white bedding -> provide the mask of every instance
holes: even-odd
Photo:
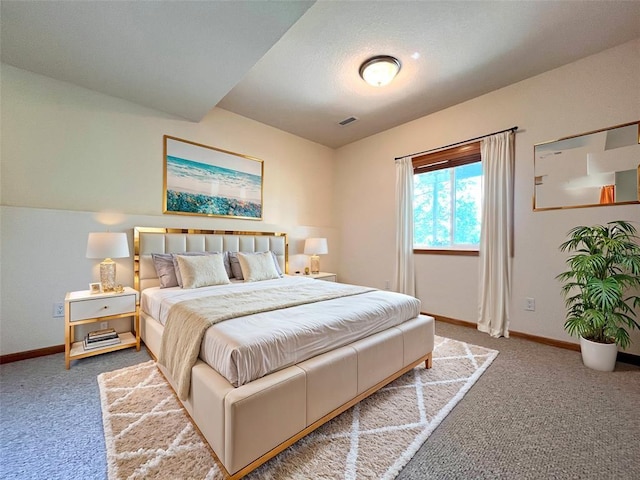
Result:
[[[200,349],[200,357],[236,387],[272,372],[376,333],[418,316],[420,308],[420,301],[409,296],[387,291],[376,290],[366,293],[231,319],[214,325],[207,330]],[[218,295],[251,289],[260,289],[291,285],[301,282],[320,282],[311,278],[286,276],[281,279],[247,283],[243,282],[188,290],[179,288],[150,288],[143,291],[141,299],[141,309],[164,325],[169,309],[177,302],[209,295]]]

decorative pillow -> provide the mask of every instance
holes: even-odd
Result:
[[[237,258],[241,267],[243,277],[246,282],[252,282],[278,278],[280,278],[275,266],[271,252],[263,252],[261,253],[238,253]]]
[[[216,285],[226,284],[230,283],[224,267],[223,254],[210,254],[208,255],[192,255],[188,256],[182,255],[175,255],[182,277],[183,287],[188,289]]]
[[[211,255],[220,254],[223,252],[185,252],[181,253],[172,253],[173,261],[173,267],[176,272],[176,280],[178,281],[178,285],[182,288],[182,276],[180,273],[180,267],[176,259],[176,255],[181,255],[185,257],[201,257],[205,255]],[[231,269],[231,265],[229,265],[229,270],[227,270],[227,277],[230,278],[229,273]],[[228,256],[224,253],[225,258]],[[229,261],[227,258],[227,262]],[[226,265],[225,268],[226,271]]]
[[[182,252],[184,253],[172,254],[174,267],[176,275],[177,282],[180,287],[183,287],[183,283],[179,264],[176,258],[177,255],[184,256],[203,256],[208,255],[204,252]]]
[[[223,259],[224,265],[228,278],[233,278],[233,273],[230,262],[228,252],[224,251],[225,252],[219,252],[215,251],[217,252],[206,252],[204,253],[211,254],[221,254],[223,255]]]
[[[272,255],[275,266],[278,273],[280,277],[283,277],[283,273],[278,261],[276,254],[272,251],[270,251],[271,255]]]
[[[151,255],[160,283],[160,288],[165,288],[179,286],[173,261],[173,254],[158,254],[152,253]]]
[[[227,252],[232,272],[233,277],[238,280],[244,280],[243,271],[238,259],[238,254],[241,252]],[[271,251],[266,252],[257,252],[251,253],[247,252],[242,254],[247,255],[252,255],[269,254],[272,256],[273,262],[279,277],[283,277],[283,274],[279,264],[278,263],[276,255]]]

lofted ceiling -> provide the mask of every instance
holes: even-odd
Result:
[[[0,1],[0,54],[4,63],[130,101],[197,122],[216,106],[330,147],[338,147],[612,47],[640,37],[640,1],[328,1],[85,1]],[[378,88],[366,85],[358,75],[359,66],[369,57],[382,54],[393,55],[403,63],[399,75],[389,86]],[[359,119],[344,127],[338,123],[351,116]]]

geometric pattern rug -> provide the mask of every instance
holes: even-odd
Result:
[[[245,479],[394,479],[429,436],[489,366],[497,355],[497,351],[436,335],[432,369],[425,369],[423,363],[325,424],[249,474]],[[193,423],[153,361],[98,375],[103,418],[109,479],[192,479],[225,480],[217,458]]]

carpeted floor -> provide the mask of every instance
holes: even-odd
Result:
[[[397,477],[404,480],[449,479],[640,479],[640,368],[620,363],[612,373],[597,372],[582,367],[580,353],[537,344],[520,339],[494,339],[473,329],[437,322],[436,334],[501,351],[491,366],[432,434]],[[105,479],[107,470],[97,378],[98,374],[149,360],[146,352],[129,349],[74,362],[70,371],[65,370],[63,353],[0,366],[0,479]]]
[[[558,479],[628,480],[640,478],[640,368],[618,362],[613,373],[593,371],[582,366],[580,353],[535,343],[517,338],[495,339],[474,329],[437,322],[435,333],[501,351],[498,357],[465,397],[447,417],[400,474],[397,480],[454,479]]]
[[[64,353],[0,365],[0,478],[26,480],[62,479],[95,480],[106,479],[106,459],[97,376],[103,372],[136,364],[150,359],[143,347],[140,352],[130,349],[122,350],[73,362],[70,370],[65,370]]]

